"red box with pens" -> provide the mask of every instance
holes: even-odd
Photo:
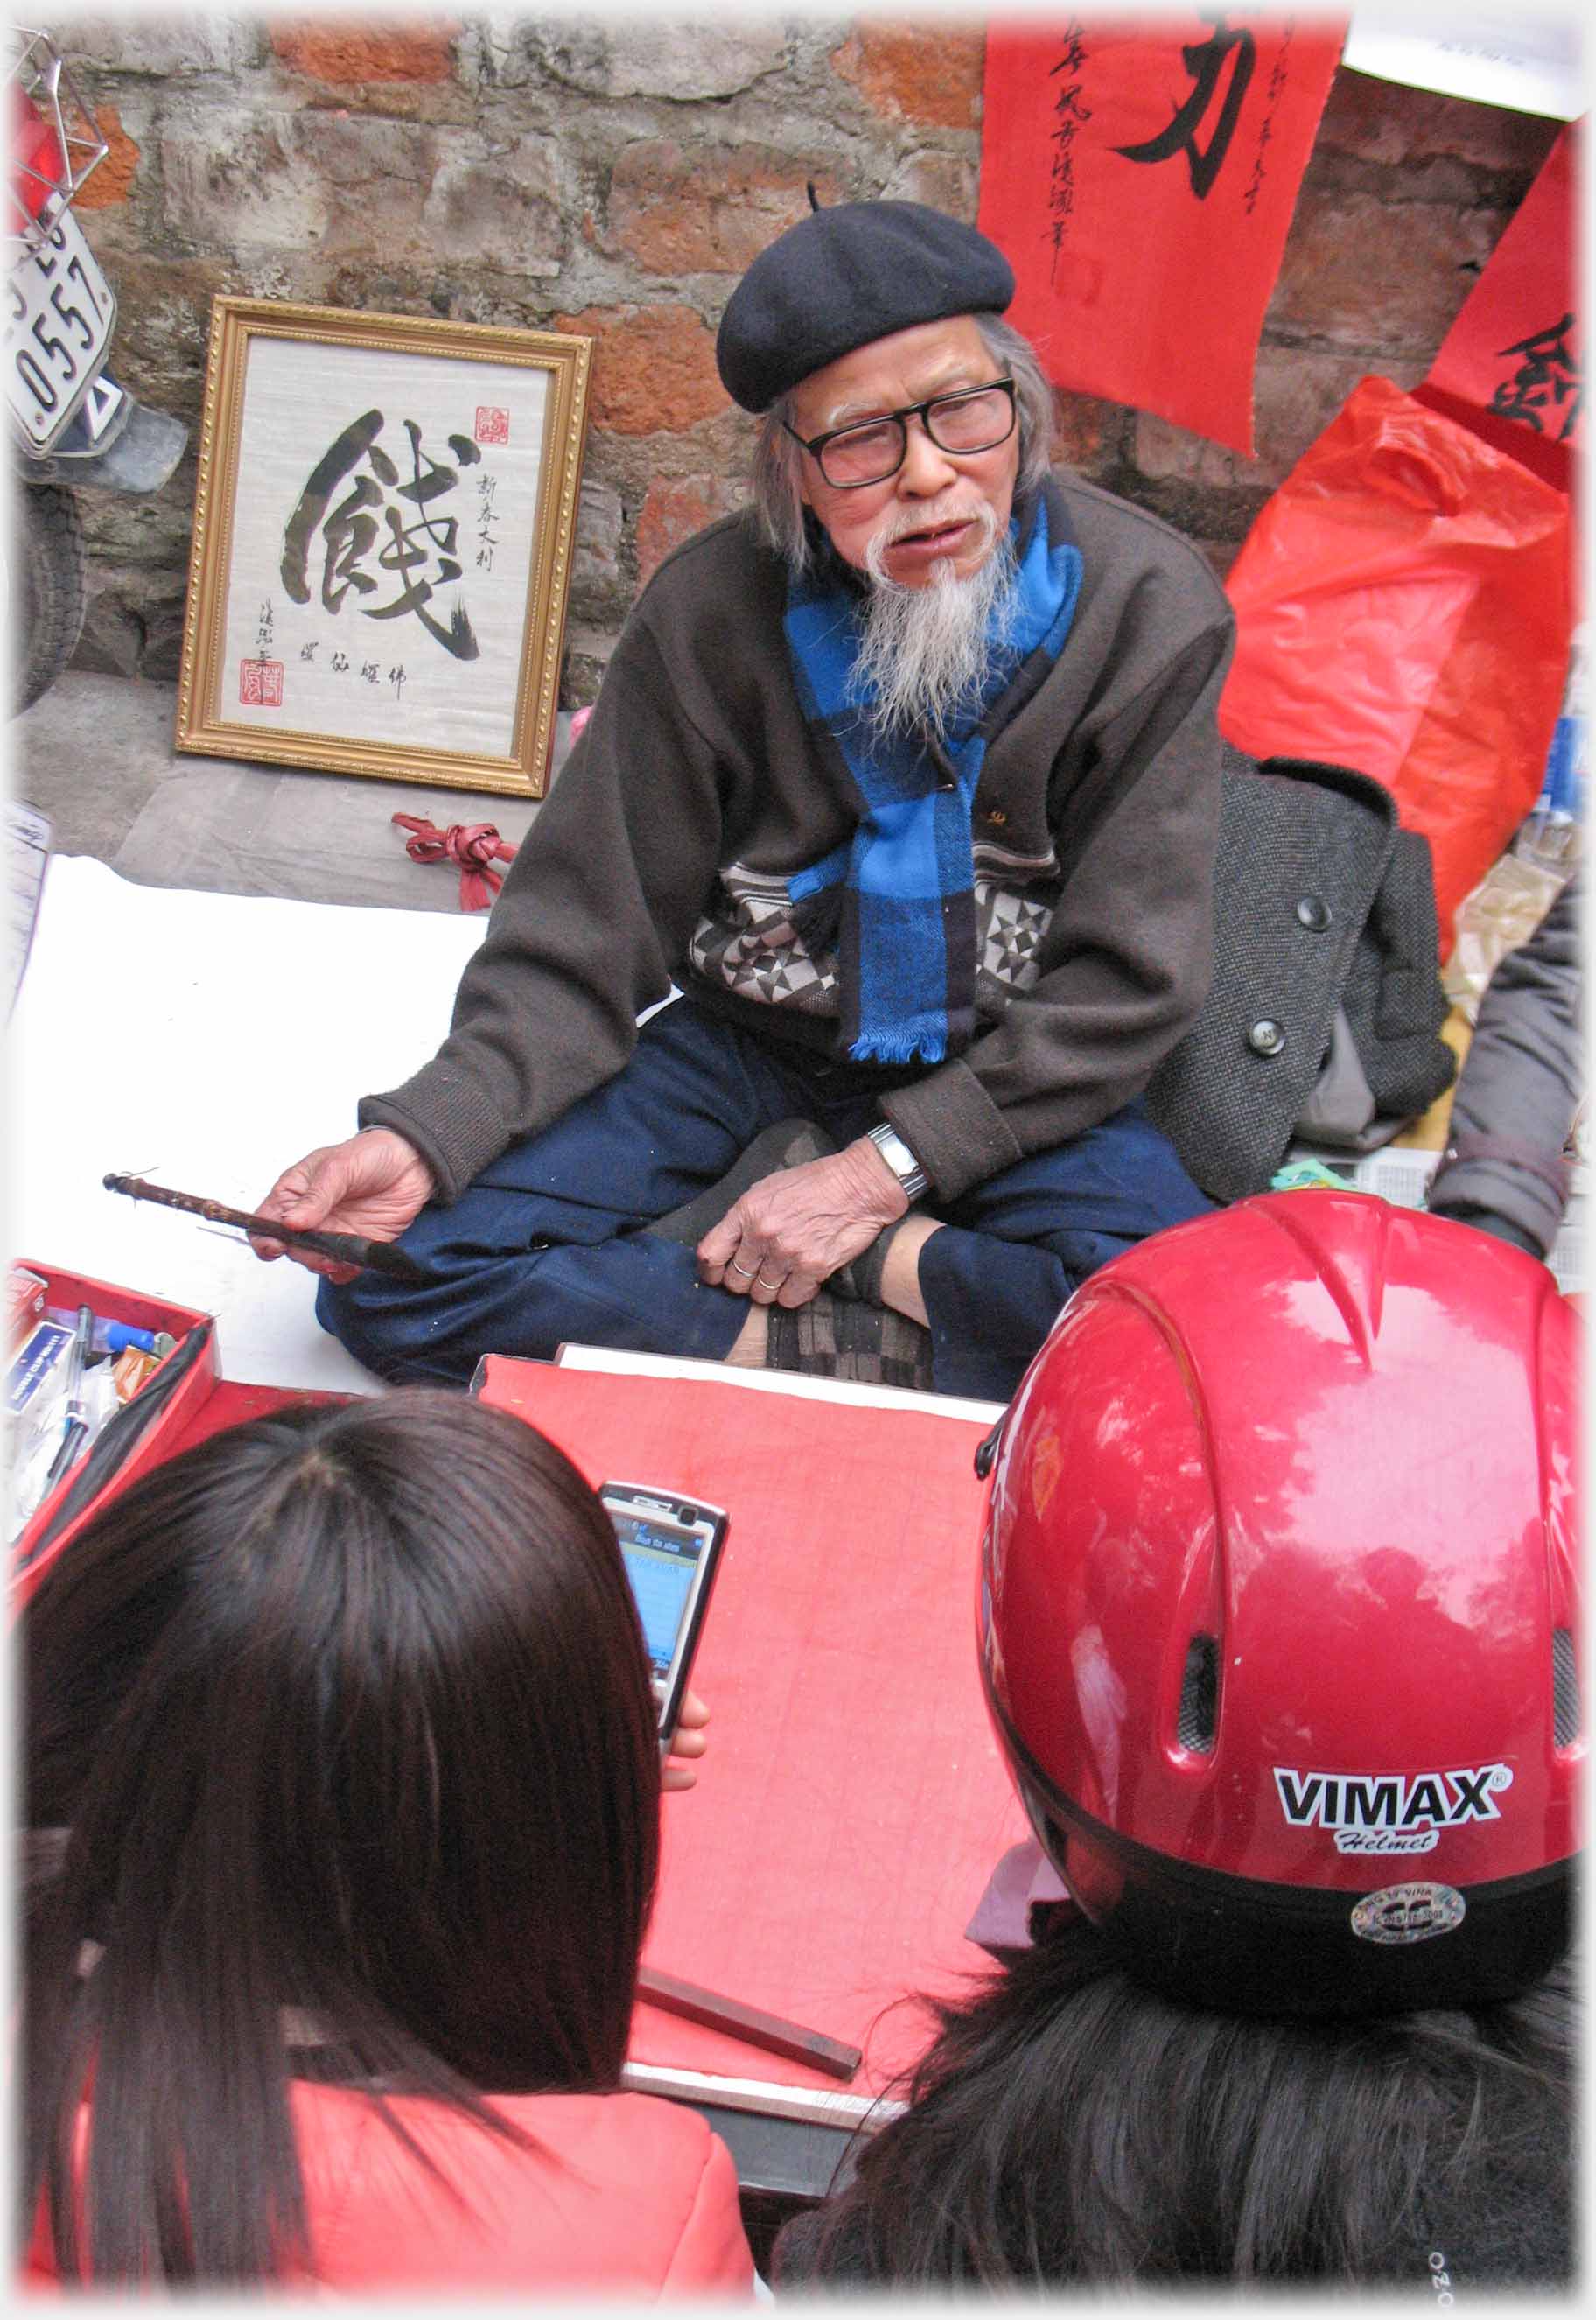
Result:
[[[47,1282],[46,1307],[73,1311],[86,1304],[99,1319],[171,1336],[177,1342],[134,1396],[115,1414],[41,1500],[11,1546],[13,1605],[20,1605],[105,1499],[157,1464],[222,1427],[306,1400],[344,1400],[222,1379],[213,1317],[153,1295],[95,1280],[23,1255],[14,1261]]]

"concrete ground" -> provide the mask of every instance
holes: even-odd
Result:
[[[309,772],[180,753],[174,747],[177,687],[71,671],[8,730],[12,795],[50,820],[54,853],[89,856],[138,884],[321,902],[458,911],[460,879],[452,865],[413,864],[390,817],[398,811],[437,824],[492,822],[506,843],[518,844],[538,810],[534,800],[446,786]],[[569,715],[558,716],[553,760],[557,769],[569,748]]]

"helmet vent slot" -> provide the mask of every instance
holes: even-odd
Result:
[[[1554,1629],[1552,1644],[1554,1726],[1554,1745],[1559,1748],[1570,1745],[1580,1736],[1581,1716],[1574,1638],[1571,1628]]]
[[[1186,1654],[1177,1715],[1177,1738],[1180,1745],[1188,1751],[1209,1752],[1214,1747],[1216,1735],[1218,1675],[1218,1650],[1215,1637],[1201,1633],[1192,1637]]]

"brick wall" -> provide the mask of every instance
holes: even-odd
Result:
[[[979,182],[983,33],[949,23],[842,18],[586,21],[574,15],[304,19],[71,17],[58,35],[97,110],[113,151],[84,195],[85,225],[120,295],[116,368],[149,401],[195,421],[202,394],[209,299],[220,292],[593,334],[597,342],[562,705],[590,700],[635,592],[670,546],[739,500],[751,423],[727,401],[713,368],[713,330],[736,279],[757,249],[806,210],[805,179],[826,199],[920,198],[974,219]],[[1267,318],[1256,380],[1256,459],[1247,460],[1152,417],[1090,397],[1059,396],[1059,454],[1101,483],[1158,511],[1202,543],[1222,574],[1265,496],[1367,372],[1416,384],[1559,131],[1557,123],[1341,73],[1333,86]],[[170,679],[178,666],[193,476],[192,453],[158,500],[88,499],[92,607],[78,666]]]

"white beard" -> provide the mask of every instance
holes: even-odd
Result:
[[[908,511],[895,522],[884,523],[866,551],[866,568],[872,585],[853,682],[859,693],[874,687],[868,721],[881,742],[919,729],[940,739],[961,708],[974,706],[991,667],[993,648],[1011,637],[1018,612],[1018,568],[1011,543],[988,503],[956,511],[978,521],[986,536],[983,560],[970,575],[959,579],[951,557],[933,564],[925,586],[910,588],[888,576],[884,559],[895,537],[926,524],[925,513]]]

